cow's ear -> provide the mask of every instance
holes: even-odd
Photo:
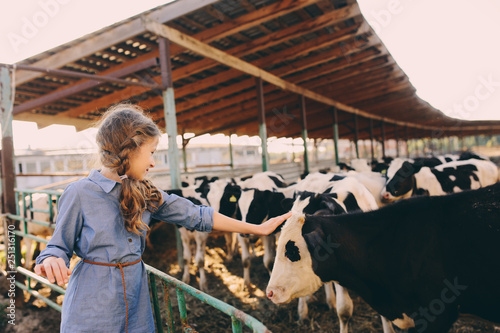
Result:
[[[325,254],[328,258],[331,253],[325,252],[328,248],[327,245],[328,245],[326,237],[321,227],[322,226],[317,225],[313,230],[302,235],[307,245],[311,258],[313,262],[313,269],[317,268],[320,261],[324,261],[326,259]]]
[[[310,251],[313,250],[321,246],[325,243],[324,238],[324,233],[321,228],[321,227],[317,226],[313,231],[303,234],[303,236]]]

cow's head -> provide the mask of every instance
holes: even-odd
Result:
[[[396,200],[408,198],[412,195],[416,180],[414,175],[421,170],[422,164],[412,163],[406,161],[402,161],[398,164],[395,159],[396,165],[391,164],[387,172],[388,179],[384,188],[381,193],[381,200],[385,203],[389,203]]]
[[[239,199],[241,195],[241,187],[232,182],[230,182],[225,186],[222,197],[221,196],[220,203],[219,212],[224,215],[232,217],[236,214],[237,219],[242,219],[238,215],[237,208],[238,208],[237,204]]]
[[[305,221],[305,216],[299,211],[295,210],[283,227],[278,241],[277,252],[274,265],[266,292],[269,299],[276,304],[287,303],[295,298],[309,295],[313,293],[323,285],[322,280],[313,272],[313,262],[305,239],[302,233],[303,226]]]
[[[241,187],[237,185],[234,181],[216,180],[210,183],[210,188],[207,193],[206,198],[211,207],[216,211],[224,215],[231,217],[235,216],[239,219],[237,208],[237,204],[239,199],[241,195]]]

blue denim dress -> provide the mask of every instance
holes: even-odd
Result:
[[[132,262],[140,259],[145,247],[145,231],[142,236],[127,231],[124,226],[124,221],[119,209],[119,197],[121,184],[105,177],[96,170],[92,170],[88,177],[71,184],[64,191],[59,201],[58,214],[55,231],[47,246],[37,258],[36,263],[40,264],[46,257],[53,256],[63,258],[68,266],[74,251],[81,258],[91,261],[105,263]],[[122,277],[119,268],[95,265],[79,261],[70,277],[62,308],[61,333],[88,332],[124,332],[126,311],[124,299]],[[126,295],[128,306],[128,332],[154,332],[155,330],[148,288],[147,274],[144,264],[140,263],[123,268],[126,287]],[[213,225],[213,208],[204,206],[198,206],[183,198],[162,192],[164,202],[154,214],[148,211],[143,213],[143,221],[148,224],[152,217],[162,221],[173,223],[191,230],[210,232]]]

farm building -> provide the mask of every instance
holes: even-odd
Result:
[[[259,161],[257,169],[279,171],[279,166],[271,164],[267,147],[267,138],[302,138],[306,147],[308,140],[332,140],[331,164],[341,162],[339,139],[352,141],[352,157],[359,157],[361,146],[373,159],[380,144],[380,157],[388,155],[389,146],[393,155],[408,155],[408,141],[423,140],[429,147],[437,142],[445,151],[464,148],[463,137],[500,134],[500,121],[467,121],[449,117],[420,98],[406,75],[362,15],[356,0],[306,0],[286,1],[264,0],[177,0],[108,27],[15,64],[0,64],[2,127],[2,212],[14,214],[16,205],[14,188],[16,171],[41,173],[48,168],[60,166],[64,170],[84,170],[88,160],[84,158],[69,167],[67,158],[59,161],[42,158],[35,162],[23,161],[14,163],[11,119],[36,122],[40,128],[54,124],[72,125],[81,131],[95,124],[108,107],[126,101],[143,107],[173,143],[179,134],[186,145],[169,144],[164,156],[169,166],[163,172],[169,176],[171,188],[181,188],[183,148],[188,147],[191,135],[215,134],[261,136],[261,147],[243,152],[250,159]],[[294,175],[312,170],[309,164],[312,159],[305,148],[302,159],[294,168]],[[266,308],[256,294],[249,301]],[[214,164],[207,154],[208,163],[191,164]]]

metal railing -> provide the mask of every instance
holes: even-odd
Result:
[[[183,332],[195,332],[188,322],[185,295],[187,294],[227,315],[231,320],[232,331],[236,333],[242,332],[244,325],[256,333],[270,332],[265,325],[253,317],[220,300],[215,298],[168,275],[153,267],[146,264],[152,305],[157,332],[164,332],[165,325],[168,333],[175,332],[174,313],[172,309],[172,300],[170,294],[170,287],[175,289],[180,318],[180,327]],[[16,236],[16,243],[19,238],[29,238],[38,242],[47,243],[47,240],[27,233],[28,222],[54,228],[55,223],[32,219],[29,213],[39,212],[49,214],[51,222],[54,217],[53,207],[59,199],[61,192],[55,191],[48,191],[16,189],[16,193],[18,205],[17,214],[6,214],[8,218],[24,223],[24,231],[14,230],[13,232]],[[20,265],[21,254],[16,253],[17,264],[16,271],[26,277],[26,284],[16,280],[16,286],[43,301],[49,306],[58,311],[63,310],[60,305],[31,288],[31,280],[37,281],[64,296],[66,290],[56,284],[50,283],[47,279],[39,276]],[[32,197],[36,193],[47,194],[48,209],[34,209]],[[156,282],[161,284],[164,303],[161,304]],[[22,208],[23,215],[20,214]]]

